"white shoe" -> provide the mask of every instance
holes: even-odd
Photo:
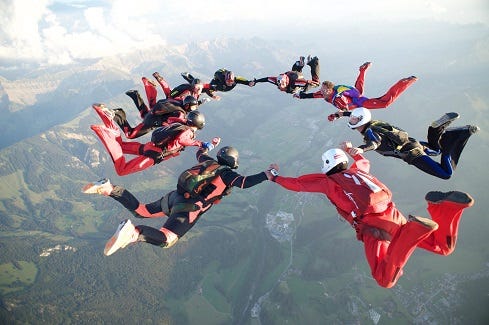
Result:
[[[83,187],[82,192],[88,194],[97,194],[109,196],[113,188],[112,184],[111,184],[109,179],[105,178],[93,183],[89,183]]]
[[[136,242],[139,234],[135,227],[128,218],[120,223],[115,233],[109,240],[106,244],[104,250],[104,254],[107,256],[111,255],[118,250],[125,247],[131,243]]]
[[[106,106],[102,104],[100,107],[103,113],[111,120],[113,120],[115,116],[115,112],[111,109],[107,108]]]
[[[104,104],[100,103],[96,103],[91,106],[95,109],[98,110],[104,114],[109,120],[113,120],[113,119],[115,116],[115,112],[111,109],[107,108]]]

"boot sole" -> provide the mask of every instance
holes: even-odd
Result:
[[[438,128],[445,125],[450,123],[459,118],[459,114],[454,112],[449,112],[451,113],[446,113],[436,121],[432,122],[431,127],[436,128]]]
[[[472,197],[468,194],[463,192],[455,191],[444,192],[436,191],[431,191],[426,194],[425,200],[432,203],[441,203],[439,202],[447,201],[462,204],[469,206],[473,205],[474,201]]]

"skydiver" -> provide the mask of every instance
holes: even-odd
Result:
[[[350,141],[342,143],[342,149],[353,155],[360,154],[370,150],[374,150],[382,155],[398,158],[430,175],[444,179],[450,179],[458,163],[461,154],[470,136],[479,130],[478,126],[470,125],[453,128],[447,128],[449,124],[459,117],[458,113],[447,113],[432,123],[428,129],[427,142],[419,142],[415,139],[408,136],[407,132],[388,123],[377,120],[372,120],[371,113],[368,109],[362,107],[349,111],[339,111],[329,116],[329,121],[341,116],[349,116],[348,126],[360,132],[363,136],[364,144],[354,148]],[[440,163],[434,161],[431,156],[441,155]]]
[[[339,214],[355,229],[358,240],[363,242],[366,258],[371,269],[371,274],[380,286],[387,288],[393,287],[402,275],[404,266],[415,249],[419,247],[440,255],[449,255],[455,250],[459,222],[464,209],[474,205],[474,200],[469,194],[457,191],[444,192],[430,191],[425,196],[428,211],[432,219],[411,215],[406,219],[392,201],[392,192],[369,172],[371,163],[360,154],[353,155],[354,163],[348,168],[348,156],[340,149],[330,149],[322,155],[323,164],[322,173],[303,175],[296,178],[278,176],[278,165],[274,164],[270,165],[267,177],[286,189],[297,192],[323,193],[336,208]]]
[[[301,56],[293,65],[291,71],[285,72],[276,77],[266,77],[258,79],[254,79],[255,83],[269,82],[277,86],[280,91],[293,94],[300,91],[305,92],[311,87],[315,87],[319,86],[320,80],[320,67],[319,60],[316,56],[314,57],[308,56],[306,64],[310,66],[312,79],[310,80],[305,79],[302,70],[304,66],[305,57]]]
[[[178,99],[162,99],[157,101],[150,111],[144,114],[143,121],[134,127],[131,126],[127,120],[125,111],[121,108],[114,109],[114,121],[117,123],[128,139],[133,139],[141,136],[158,127],[176,122],[185,123],[187,114],[192,111],[197,109],[199,105],[199,101],[192,96],[189,95],[182,100]]]
[[[330,81],[326,81],[322,82],[320,90],[313,93],[306,93],[305,91],[293,96],[300,99],[311,98],[322,98],[340,110],[346,111],[359,107],[364,107],[370,109],[377,109],[386,108],[394,102],[400,95],[403,92],[417,80],[416,76],[411,76],[400,80],[391,87],[383,96],[376,98],[368,98],[363,96],[364,88],[364,79],[366,71],[370,66],[371,62],[366,62],[360,66],[359,70],[360,72],[355,83],[355,86],[337,85]]]
[[[231,71],[223,68],[216,71],[212,80],[208,84],[204,83],[203,87],[203,91],[210,97],[216,100],[220,100],[220,96],[219,96],[214,93],[218,91],[222,92],[226,92],[232,90],[238,84],[249,85],[247,86],[252,87],[255,85],[255,81],[251,80],[247,80],[245,77],[237,76]],[[184,79],[190,83],[195,79],[189,72],[185,72],[181,74]]]
[[[168,103],[181,103],[186,97],[191,96],[197,99],[199,106],[211,100],[207,98],[198,99],[202,91],[203,85],[200,79],[196,79],[186,84],[182,84],[171,90],[168,83],[158,72],[154,72],[153,76],[159,83],[165,95],[165,99],[157,100],[157,93],[156,84],[152,81],[143,76],[142,79],[148,102],[147,106],[137,90],[129,90],[124,93],[132,99],[139,112],[140,117],[144,119],[147,113],[152,111],[154,108],[158,109],[158,106],[164,106]]]
[[[113,111],[109,109],[102,104],[93,104],[92,106],[105,124],[103,125],[91,125],[91,129],[95,132],[110,155],[114,165],[116,173],[121,176],[141,171],[161,162],[177,156],[188,146],[195,146],[212,150],[215,145],[211,142],[204,142],[195,139],[195,132],[203,128],[205,124],[205,118],[203,114],[196,110],[189,113],[185,124],[179,123],[173,123],[166,127],[175,130],[175,135],[169,138],[166,132],[167,128],[161,127],[152,132],[152,140],[144,144],[134,141],[130,142],[122,141],[119,129],[113,120]],[[138,156],[126,162],[125,154]]]
[[[185,83],[178,86],[177,86],[171,90],[170,95],[171,98],[180,99],[184,99],[185,97],[190,95],[198,99],[202,92],[204,86],[202,80],[198,78],[194,78],[190,83]]]
[[[113,237],[108,240],[103,253],[108,256],[131,243],[143,242],[162,247],[168,248],[173,245],[192,228],[202,215],[206,212],[223,197],[231,193],[232,187],[247,188],[254,186],[268,179],[265,171],[254,175],[243,176],[234,171],[239,165],[239,154],[235,148],[227,146],[219,150],[217,154],[217,163],[224,167],[213,182],[202,190],[201,195],[197,198],[189,197],[178,188],[166,194],[160,199],[150,203],[143,204],[126,189],[117,185],[112,185],[108,179],[86,185],[82,191],[86,193],[100,194],[111,197],[119,202],[137,218],[169,217],[160,229],[158,229],[143,225],[134,226],[129,219],[122,221],[119,225]],[[206,148],[202,148],[197,151],[196,157],[199,163],[214,159],[209,156]]]

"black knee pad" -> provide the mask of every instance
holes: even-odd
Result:
[[[167,239],[165,235],[160,231],[157,229],[147,226],[143,225],[139,225],[136,227],[139,232],[139,236],[138,241],[144,241],[153,245],[164,247],[167,245]]]

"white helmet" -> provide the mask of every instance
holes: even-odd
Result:
[[[336,166],[341,163],[348,163],[348,158],[346,154],[343,150],[335,148],[336,149],[330,149],[323,153],[322,158],[323,162],[323,166],[321,170],[322,172],[326,174],[328,172]]]
[[[289,77],[286,75],[288,74],[283,73],[278,76],[276,80],[277,87],[280,89],[284,89],[288,86],[289,82]]]
[[[371,121],[372,115],[371,117],[371,112],[367,109],[363,107],[359,107],[351,111],[351,113],[350,118],[348,122],[348,126],[353,129],[366,124]],[[354,124],[352,124],[352,118],[356,118],[358,121]]]

